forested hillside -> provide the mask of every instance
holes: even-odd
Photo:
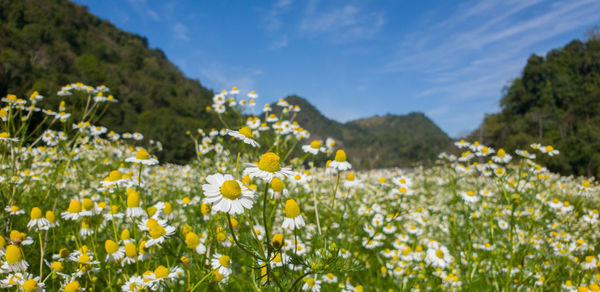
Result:
[[[567,174],[598,176],[600,172],[600,41],[596,37],[584,42],[577,40],[573,41],[562,48],[552,50],[545,56],[531,55],[520,77],[514,80],[506,89],[500,104],[502,109],[500,113],[488,115],[478,131],[473,133],[472,138],[477,139],[481,134],[484,143],[511,149],[528,147],[530,143],[539,142],[552,145],[562,153],[558,158],[548,159],[547,164],[552,170]]]

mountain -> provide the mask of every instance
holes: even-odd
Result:
[[[140,131],[146,138],[159,140],[163,143],[164,151],[158,155],[161,160],[183,162],[193,155],[193,147],[184,131],[216,125],[212,115],[205,113],[204,108],[210,104],[213,93],[201,85],[199,81],[186,78],[176,66],[169,62],[160,49],[150,49],[146,38],[117,29],[114,25],[89,13],[86,8],[67,1],[55,0],[0,0],[0,80],[0,97],[9,93],[25,96],[36,90],[48,98],[43,101],[46,107],[57,109],[61,99],[54,94],[64,85],[78,81],[95,86],[103,84],[109,87],[119,103],[110,107],[104,117],[99,123],[117,131]],[[69,106],[70,101],[64,98]]]
[[[551,145],[560,151],[560,155],[550,158],[542,156],[542,162],[552,170],[560,173],[593,176],[600,175],[600,90],[600,36],[597,32],[586,41],[574,40],[565,46],[548,52],[545,56],[531,55],[520,77],[512,81],[506,89],[503,97],[500,102],[501,112],[487,116],[479,129],[472,134],[472,138],[482,137],[484,143],[511,150],[528,148],[531,143],[537,142]]]
[[[345,123],[340,123],[326,117],[305,99],[297,96],[288,96],[285,100],[292,105],[299,105],[301,110],[294,119],[302,126],[311,132],[311,139],[324,139],[328,137],[334,138],[341,148],[347,152],[349,159],[356,168],[364,169],[368,168],[407,167],[417,163],[429,164],[433,162],[439,153],[451,147],[451,139],[436,125],[422,113],[412,113],[405,115],[392,115],[378,116],[356,120]],[[273,103],[274,113],[279,114],[280,108]]]

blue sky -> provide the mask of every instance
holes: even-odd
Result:
[[[486,113],[497,112],[503,86],[519,75],[531,53],[545,55],[546,51],[563,46],[573,39],[582,39],[589,28],[600,23],[600,0],[551,1],[535,0],[435,1],[351,1],[286,0],[272,1],[195,1],[109,0],[101,1],[75,0],[88,7],[91,12],[125,30],[146,36],[152,48],[160,48],[188,77],[196,79],[212,90],[229,89],[236,84],[244,93],[255,89],[260,96],[257,101],[260,106],[291,94],[305,97],[326,116],[342,122],[375,115],[404,114],[415,111],[423,112],[452,137],[477,128]]]

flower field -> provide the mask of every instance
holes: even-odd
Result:
[[[223,129],[183,129],[194,143],[197,156],[186,165],[163,164],[156,156],[162,149],[159,141],[145,141],[141,133],[116,133],[96,123],[109,106],[118,106],[118,101],[105,86],[94,87],[78,83],[64,86],[57,94],[63,100],[58,108],[44,108],[44,98],[36,92],[24,99],[10,94],[2,98],[0,138],[1,163],[0,288],[10,291],[449,291],[600,291],[597,183],[592,179],[558,176],[536,162],[536,157],[561,155],[553,146],[536,144],[513,152],[489,147],[476,142],[457,141],[458,155],[441,153],[436,167],[353,171],[350,158],[333,139],[309,139],[310,133],[293,121],[300,108],[280,100],[281,115],[275,116],[268,105],[256,111],[257,93],[241,94],[237,88],[217,94],[210,110],[222,123]]]

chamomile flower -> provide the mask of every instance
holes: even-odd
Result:
[[[127,292],[136,292],[141,291],[145,289],[145,283],[143,278],[139,276],[135,275],[132,275],[121,287],[122,291]]]
[[[141,217],[147,215],[144,211],[140,206],[140,197],[139,193],[132,188],[128,188],[126,193],[127,195],[126,205],[127,204],[126,216],[132,218]]]
[[[260,144],[253,139],[253,136],[251,128],[249,126],[245,126],[243,127],[237,131],[231,130],[227,130],[227,134],[236,138],[243,141],[246,144],[248,144],[254,147],[260,147]]]
[[[12,244],[6,247],[5,255],[5,261],[0,269],[5,271],[16,272],[24,271],[28,268],[28,264],[25,260],[23,256],[23,252],[20,247]]]
[[[463,192],[461,192],[461,196],[463,199],[465,201],[469,203],[475,203],[479,201],[479,197],[474,191],[470,190]]]
[[[161,290],[164,288],[170,286],[171,282],[184,275],[184,273],[182,269],[176,266],[169,268],[160,265],[153,271],[146,271],[143,275],[143,281],[146,287],[150,288],[152,290]]]
[[[352,166],[351,165],[347,160],[346,154],[345,151],[340,149],[336,152],[334,160],[329,164],[329,167],[335,169],[339,171],[349,170]]]
[[[206,252],[206,248],[200,239],[198,235],[193,232],[188,232],[185,236],[185,240],[187,247],[194,250],[199,254],[203,254]]]
[[[307,277],[303,279],[304,281],[304,285],[302,286],[302,290],[305,291],[319,292],[321,289],[321,282],[322,281],[318,280],[316,276],[312,276],[314,277]]]
[[[9,133],[5,132],[1,132],[0,135],[0,143],[3,142],[16,142],[19,140],[16,138],[11,138]]]
[[[305,225],[303,217],[301,213],[298,205],[295,200],[291,199],[286,201],[285,208],[285,216],[284,220],[282,224],[282,228],[287,229],[296,229],[301,227]]]
[[[121,263],[123,265],[130,264],[134,264],[138,259],[137,249],[136,245],[132,242],[126,242],[124,248],[124,253],[125,255]]]
[[[321,152],[325,153],[326,152],[326,148],[322,146],[322,141],[320,140],[313,140],[310,144],[302,146],[302,150],[307,153],[312,153],[310,154],[316,155]]]
[[[121,260],[124,256],[125,255],[125,251],[124,247],[119,247],[119,246],[115,241],[111,240],[106,240],[105,243],[105,250],[107,254],[106,258],[106,262],[116,261],[117,262]]]
[[[445,268],[449,266],[449,264],[453,262],[453,258],[450,254],[449,250],[443,245],[436,244],[428,248],[425,260],[430,264],[435,267],[441,268]]]
[[[140,147],[137,151],[135,155],[135,156],[128,157],[125,161],[131,163],[139,163],[145,165],[154,165],[158,164],[158,160],[156,159],[151,157],[149,153],[143,148]]]
[[[249,175],[251,178],[258,177],[262,179],[267,182],[269,182],[275,177],[282,179],[287,176],[294,175],[290,168],[281,167],[280,162],[280,157],[276,154],[272,152],[267,152],[261,156],[259,161],[257,164],[249,163],[246,164],[246,168],[243,173]]]
[[[43,217],[42,212],[38,207],[34,207],[31,212],[30,216],[30,220],[27,225],[28,229],[43,230],[47,230],[49,227],[50,223],[47,219]]]
[[[207,184],[203,184],[202,188],[206,197],[203,201],[205,203],[212,203],[212,210],[228,213],[232,215],[244,213],[244,209],[251,209],[254,202],[254,190],[247,187],[238,180],[234,180],[233,176],[218,173],[206,177]]]
[[[9,214],[13,216],[20,215],[25,213],[26,212],[18,207],[20,206],[14,205],[9,205],[11,206],[6,206],[4,210],[9,213]]]
[[[545,146],[540,146],[539,148],[540,152],[547,154],[550,156],[558,155],[559,154],[559,150],[555,149],[553,146],[549,145]]]
[[[167,225],[163,226],[160,224],[153,224],[150,228],[148,232],[151,238],[146,242],[146,247],[148,247],[159,244],[162,244],[163,242],[174,234],[176,230],[175,227]]]
[[[228,277],[232,272],[230,265],[231,267],[231,260],[229,256],[220,254],[221,253],[214,253],[212,258],[211,261],[211,265],[213,270],[217,270],[217,272],[225,277]]]
[[[67,210],[61,213],[61,217],[66,220],[78,220],[78,219],[86,214],[82,209],[81,201],[77,200],[71,200],[67,209]]]

